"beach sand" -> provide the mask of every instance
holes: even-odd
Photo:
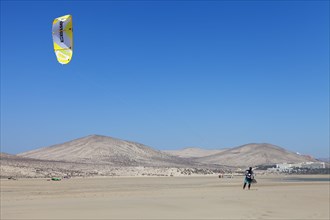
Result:
[[[239,177],[219,179],[215,176],[202,176],[200,177],[108,177],[86,178],[75,178],[59,181],[47,181],[47,179],[35,179],[1,180],[1,219],[326,219],[330,218],[329,210],[330,188],[329,182],[321,182],[309,181],[305,182],[293,181],[283,181],[283,176],[265,177],[258,177],[258,183],[251,186],[251,190],[242,190],[243,177]]]

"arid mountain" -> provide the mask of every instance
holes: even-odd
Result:
[[[42,148],[18,154],[18,156],[29,158],[45,160],[62,161],[78,163],[109,164],[117,166],[149,166],[162,167],[166,166],[173,167],[190,167],[194,164],[188,159],[176,157],[153,149],[142,144],[98,135],[89,136],[53,146]]]
[[[286,150],[280,147],[273,145],[264,143],[262,144],[249,144],[229,149],[222,152],[211,155],[205,157],[197,158],[196,161],[203,163],[210,164],[214,164],[232,166],[245,167],[261,165],[269,164],[284,163],[294,163],[310,161],[317,161],[310,157],[300,155]]]
[[[225,170],[229,171],[234,170],[238,167],[245,167],[261,165],[281,163],[285,162],[290,163],[313,161],[317,161],[310,157],[300,155],[270,144],[249,144],[234,148],[229,149],[215,150],[207,150],[192,148],[188,148],[180,151],[174,152],[174,156],[164,152],[159,151],[135,142],[127,141],[104,136],[94,135],[63,143],[26,152],[16,155],[1,153],[1,170],[0,177],[37,177],[68,176],[137,176],[152,175],[161,176],[207,174],[212,174],[221,172]]]
[[[176,156],[184,158],[192,158],[209,156],[214,154],[222,152],[228,149],[211,149],[213,150],[199,148],[195,147],[189,147],[179,150],[163,150],[163,152]]]

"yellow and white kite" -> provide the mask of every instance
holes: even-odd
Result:
[[[73,53],[73,35],[72,20],[72,16],[70,15],[64,15],[66,16],[59,17],[55,19],[54,19],[52,27],[52,32],[54,47],[54,49],[58,62],[62,64],[68,64],[70,61],[72,57]]]

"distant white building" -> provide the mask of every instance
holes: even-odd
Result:
[[[288,163],[276,164],[276,168],[269,168],[268,171],[275,172],[273,171],[285,172],[289,172],[293,170],[295,168],[300,168],[315,169],[319,169],[326,168],[326,166],[325,162],[305,162],[301,163]]]
[[[281,172],[288,171],[292,170],[293,168],[293,164],[284,163],[282,164],[276,164],[276,170]]]
[[[325,162],[304,162],[306,163],[302,163],[301,168],[317,169],[320,169],[325,168]]]

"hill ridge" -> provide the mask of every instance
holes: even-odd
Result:
[[[161,151],[147,146],[140,143],[101,135],[92,134],[87,136],[75,139],[70,141],[17,154],[19,156],[30,158],[45,160],[61,161],[83,163],[111,164],[118,166],[178,166],[182,167],[195,166],[215,166],[213,165],[242,167],[281,163],[286,162],[291,163],[311,161],[315,161],[314,159],[291,152],[279,146],[268,143],[250,143],[231,148],[213,150],[194,147],[187,147],[180,151]]]
[[[279,146],[267,143],[249,143],[251,144],[246,144],[232,148],[230,148],[222,152],[207,156],[198,158],[195,160],[202,163],[212,164],[216,164],[220,165],[225,164],[229,166],[253,166],[269,164],[283,163],[285,162],[289,163],[293,163],[311,161],[315,161],[314,159],[301,155],[289,151]]]
[[[145,165],[160,166],[171,165],[182,166],[191,164],[190,160],[183,160],[180,158],[170,155],[137,142],[128,141],[101,135],[89,135],[87,136],[47,147],[39,148],[34,150],[21,153],[16,155],[36,159],[62,161],[77,162],[92,163],[111,164],[125,166],[136,166]]]

